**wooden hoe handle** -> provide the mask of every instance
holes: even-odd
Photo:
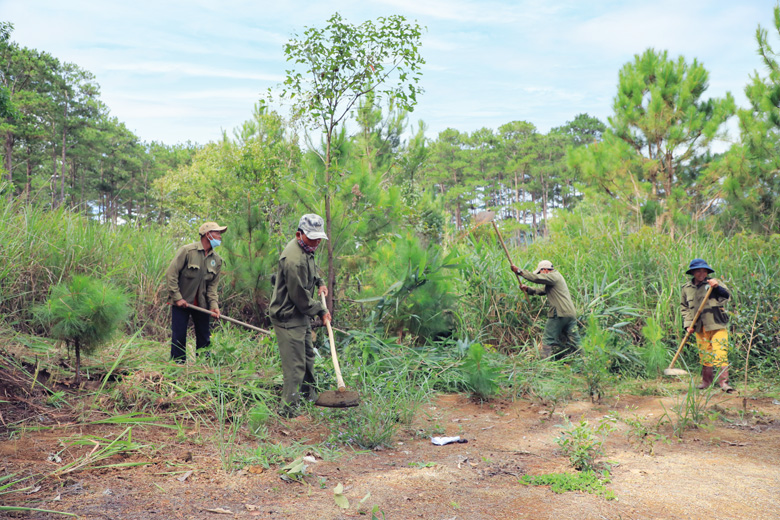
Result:
[[[336,350],[333,332],[330,322],[326,322],[326,323],[332,358],[337,380],[338,392],[345,392],[346,388],[342,376]],[[320,295],[323,305],[327,312],[327,305],[325,295],[321,293]]]
[[[702,302],[697,311],[691,324],[687,329],[694,327],[704,308],[714,288],[715,287],[710,286]],[[686,330],[686,334],[680,344],[668,368],[668,369],[672,369],[678,358],[681,352],[691,333],[689,330]]]
[[[494,220],[491,222],[504,251],[509,262],[510,266],[514,265],[511,259],[511,257],[507,247],[506,246],[501,234]],[[527,300],[531,300],[527,292],[523,291]],[[517,277],[517,274],[515,273]]]
[[[240,325],[259,332],[266,334],[270,334],[270,331],[263,329],[224,315],[220,315],[220,319],[221,319]],[[187,307],[207,314],[212,315],[212,311],[196,306],[192,304],[188,304]]]
[[[500,232],[494,220],[491,222],[493,226],[499,240],[502,246],[507,258],[510,263],[510,265],[514,265],[511,259],[510,254],[507,248]]]

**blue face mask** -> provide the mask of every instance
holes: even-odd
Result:
[[[209,238],[209,241],[212,248],[216,248],[217,247],[221,244],[221,240],[219,239]]]

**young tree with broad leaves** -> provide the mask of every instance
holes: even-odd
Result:
[[[293,119],[301,122],[307,127],[322,131],[325,151],[320,155],[324,165],[325,214],[326,232],[330,237],[332,229],[331,200],[333,196],[332,180],[332,144],[337,135],[337,128],[349,117],[359,100],[372,92],[378,101],[393,101],[398,108],[412,111],[422,90],[419,84],[422,75],[421,66],[425,63],[420,51],[422,28],[415,23],[409,23],[401,16],[380,17],[376,22],[366,21],[359,25],[351,25],[336,12],[327,22],[324,28],[310,27],[305,29],[302,36],[295,35],[284,47],[285,56],[294,67],[287,71],[281,94],[282,99],[292,102]],[[328,280],[328,305],[331,309],[335,276],[333,252],[334,244],[329,240],[327,246]]]

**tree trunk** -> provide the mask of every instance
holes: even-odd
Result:
[[[29,145],[26,148],[27,153],[26,164],[26,176],[24,194],[24,199],[28,202],[30,202],[31,196],[31,182],[32,170],[31,161],[32,151]]]
[[[326,185],[325,208],[325,214],[326,233],[328,237],[327,244],[327,262],[328,266],[327,277],[327,281],[328,293],[326,299],[327,306],[333,316],[335,309],[333,309],[333,298],[335,282],[334,254],[332,227],[331,204],[331,189],[330,191],[331,174],[330,170],[331,166],[331,145],[333,128],[328,131],[326,138],[325,177]]]
[[[455,201],[455,220],[456,230],[461,230],[461,221],[460,200],[460,196],[458,196]],[[452,186],[454,187],[458,185],[457,176],[457,171],[453,171],[453,175],[452,178],[453,182]]]
[[[8,131],[5,134],[4,146],[5,150],[5,168],[7,172],[7,179],[9,183],[12,187],[12,164],[13,146],[15,140],[12,132]],[[13,190],[11,188],[10,193],[13,194]]]
[[[80,343],[78,339],[76,339],[75,342],[76,369],[75,381],[76,385],[81,385],[80,362]]]
[[[540,175],[540,181],[542,188],[542,217],[544,224],[543,232],[543,236],[547,236],[547,225],[548,219],[547,215],[548,195],[548,189],[547,185],[546,180],[542,172]]]
[[[62,135],[61,162],[61,170],[62,168],[60,187],[60,205],[64,205],[65,199],[65,190],[66,168],[66,142],[67,128],[66,121],[67,123],[68,106],[67,93],[64,111]]]
[[[101,160],[100,167],[100,182],[101,190],[99,200],[100,211],[103,222],[107,224],[107,198],[105,193],[102,189],[104,181],[104,166]]]
[[[56,147],[56,129],[54,123],[52,123],[52,147],[51,151],[53,164],[52,165],[53,169],[53,173],[52,178],[50,182],[51,195],[51,203],[52,207],[56,207],[56,197],[58,174],[57,154]]]
[[[70,161],[70,169],[71,173],[70,186],[69,186],[71,191],[70,198],[70,207],[76,207],[75,192],[77,180],[77,169],[75,159],[72,157]]]

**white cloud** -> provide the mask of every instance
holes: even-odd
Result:
[[[668,49],[672,57],[698,58],[711,73],[710,97],[731,91],[739,102],[751,71],[762,68],[755,52],[754,31],[759,22],[771,29],[773,0],[734,1],[730,0],[597,0],[586,2],[571,0],[389,0],[369,1],[359,0],[264,2],[253,0],[133,0],[0,0],[1,16],[17,25],[12,37],[22,45],[46,51],[64,61],[71,61],[96,74],[106,103],[114,113],[145,140],[185,141],[189,139],[201,142],[218,138],[222,128],[230,130],[248,117],[260,93],[282,81],[287,67],[281,47],[293,33],[301,34],[305,26],[322,26],[336,10],[352,23],[397,13],[426,26],[421,51],[426,60],[422,85],[426,91],[409,121],[424,120],[429,126],[429,136],[449,126],[467,132],[483,127],[495,128],[511,120],[523,119],[545,131],[585,112],[605,120],[610,113],[620,67],[647,48]]]
[[[106,65],[104,70],[113,71],[128,71],[141,74],[169,74],[173,73],[188,76],[242,79],[277,82],[283,80],[283,76],[276,74],[260,74],[243,71],[193,65],[185,63],[159,62],[138,62],[134,63],[118,63]]]

